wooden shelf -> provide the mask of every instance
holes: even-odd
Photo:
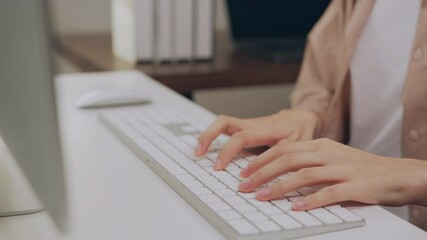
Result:
[[[300,62],[291,62],[278,64],[240,54],[234,50],[227,34],[217,33],[216,37],[215,60],[208,62],[182,63],[157,65],[155,64],[143,64],[131,65],[113,56],[111,44],[111,36],[108,34],[64,36],[58,37],[56,43],[56,47],[57,51],[83,71],[87,72],[120,70],[137,69],[147,74],[167,86],[183,94],[189,94],[196,89],[218,88],[240,86],[268,84],[290,83],[296,81],[300,66]]]

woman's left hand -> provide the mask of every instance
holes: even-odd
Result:
[[[280,198],[287,193],[307,186],[328,185],[317,192],[297,200],[293,205],[294,210],[306,210],[344,201],[354,201],[371,204],[381,204],[391,206],[397,206],[411,203],[414,204],[427,205],[427,162],[418,160],[382,157],[355,149],[328,139],[316,139],[318,140],[296,142],[282,141],[262,154],[250,163],[247,168],[242,170],[241,177],[248,178],[239,185],[239,191],[250,192],[283,174],[290,172],[295,172],[286,178],[257,192],[257,199],[265,201]]]

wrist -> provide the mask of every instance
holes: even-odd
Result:
[[[427,206],[427,161],[412,159],[403,159],[406,161],[411,161],[414,166],[416,169],[413,173],[411,177],[410,175],[411,180],[407,182],[407,188],[410,192],[410,198],[409,200],[411,204],[426,206]]]
[[[304,120],[310,124],[308,125],[311,125],[313,129],[313,136],[315,139],[317,135],[318,136],[321,134],[319,134],[323,124],[323,121],[321,117],[317,112],[310,110],[300,110],[298,111],[303,111],[304,117],[305,115]]]
[[[305,133],[305,138],[303,139],[310,140],[316,138],[319,134],[322,124],[322,119],[320,115],[314,111],[306,109],[286,109],[282,110],[275,114],[277,116],[285,122],[290,123],[294,127],[293,131],[295,130],[300,131]]]
[[[314,125],[316,129],[320,129],[321,125],[322,125],[323,121],[320,115],[316,112],[311,110],[307,110],[312,117],[315,125]]]

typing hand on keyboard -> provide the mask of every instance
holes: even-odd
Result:
[[[260,155],[241,172],[240,177],[248,178],[238,186],[241,192],[251,192],[283,173],[296,172],[287,178],[259,191],[256,199],[267,201],[281,197],[286,193],[310,186],[325,184],[329,185],[316,192],[296,200],[293,205],[294,210],[308,210],[339,202],[354,201],[369,204],[380,204],[394,206],[399,206],[411,203],[411,194],[403,194],[402,189],[407,189],[412,184],[405,184],[402,180],[418,182],[417,176],[423,175],[424,171],[417,160],[385,157],[376,155],[356,149],[329,139],[324,138],[310,141],[292,142],[281,142]],[[420,192],[425,193],[424,189]]]
[[[256,198],[261,201],[269,201],[283,198],[284,194],[319,185],[328,185],[317,192],[310,192],[307,196],[293,199],[292,210],[308,210],[344,201],[354,201],[371,204],[405,205],[413,201],[406,195],[398,191],[406,187],[399,181],[392,181],[386,177],[381,181],[381,176],[395,175],[394,179],[408,178],[395,173],[404,171],[398,167],[406,167],[408,172],[416,172],[417,163],[409,164],[399,164],[403,159],[391,159],[375,155],[326,139],[304,141],[304,137],[310,138],[309,135],[304,136],[297,131],[286,137],[283,133],[289,132],[289,127],[279,128],[277,120],[282,120],[282,125],[290,125],[282,117],[293,112],[292,110],[283,112],[279,115],[275,115],[263,118],[245,120],[229,117],[220,117],[203,132],[199,138],[199,144],[196,150],[196,154],[202,155],[212,139],[223,133],[231,135],[231,139],[226,144],[219,154],[215,169],[219,170],[227,166],[236,152],[245,147],[277,141],[279,136],[284,138],[243,168],[239,176],[247,179],[237,187],[240,192],[251,192],[256,191]],[[287,178],[274,182],[277,177],[292,172],[296,172]],[[304,130],[303,125],[295,124],[291,127]],[[315,125],[308,124],[312,127],[308,131],[312,135]],[[292,134],[303,137],[298,141],[298,137],[291,138]],[[274,134],[271,129],[277,129]]]
[[[198,138],[198,144],[195,151],[196,155],[201,156],[205,154],[213,140],[217,138],[220,134],[225,134],[231,136],[230,140],[220,152],[215,164],[215,170],[221,170],[225,168],[236,154],[244,148],[256,146],[270,145],[271,146],[284,139],[290,141],[305,140],[309,140],[313,138],[315,128],[318,123],[318,118],[316,114],[306,110],[285,110],[270,116],[252,119],[241,119],[225,116],[218,117]]]
[[[253,190],[267,189],[286,178],[293,177],[288,174],[277,177],[269,178],[268,183],[258,184],[256,188],[243,192],[236,191],[241,183],[240,175],[242,170],[255,165],[251,162],[257,157],[242,149],[245,144],[233,148],[233,161],[223,166],[222,171],[214,171],[214,163],[232,141],[222,135],[215,139],[209,139],[209,145],[204,145],[198,157],[194,153],[194,148],[198,143],[197,137],[202,129],[206,129],[206,124],[186,114],[177,111],[152,108],[136,108],[132,110],[105,111],[101,116],[101,120],[118,138],[138,155],[144,163],[148,166],[196,210],[229,239],[269,239],[276,240],[293,238],[364,225],[364,220],[347,209],[337,205],[317,209],[309,211],[292,211],[292,203],[302,196],[314,193],[317,188],[305,187],[294,191],[290,191],[276,199],[271,201],[259,201]],[[220,132],[216,132],[213,136],[217,137]]]

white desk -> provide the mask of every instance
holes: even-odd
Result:
[[[57,92],[60,124],[63,148],[66,161],[71,229],[66,237],[58,234],[54,229],[49,217],[44,213],[25,216],[0,219],[0,237],[11,239],[65,239],[92,240],[96,239],[109,240],[125,239],[130,240],[173,239],[198,240],[225,239],[214,228],[129,150],[114,137],[97,119],[98,110],[80,110],[75,107],[75,100],[78,95],[86,91],[99,88],[114,89],[137,89],[146,93],[156,104],[181,107],[184,111],[193,111],[200,112],[200,116],[208,121],[213,120],[213,115],[148,78],[133,72],[124,73],[106,74],[65,75],[57,80]],[[412,239],[427,239],[426,233],[376,206],[354,208],[354,211],[367,220],[366,226],[362,227],[305,238],[315,240],[338,239]]]

